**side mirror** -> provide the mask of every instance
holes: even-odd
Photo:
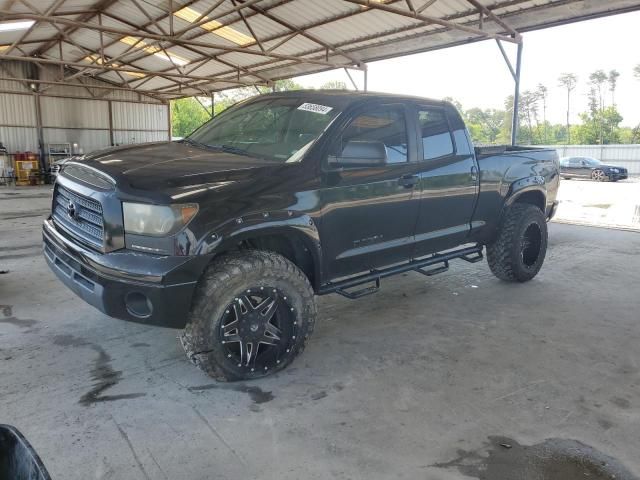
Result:
[[[17,429],[8,425],[0,425],[0,478],[7,479],[52,480],[39,457],[33,448]]]
[[[346,168],[367,167],[376,167],[385,165],[387,161],[387,153],[385,144],[379,141],[357,140],[347,142],[339,156],[329,156],[328,160],[330,166],[339,168],[342,167]]]

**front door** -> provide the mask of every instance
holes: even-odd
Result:
[[[415,138],[409,134],[407,105],[401,104],[366,106],[354,114],[343,130],[337,141],[338,145],[331,149],[339,159],[356,154],[351,164],[343,162],[341,166],[331,156],[325,164],[324,180],[325,184],[319,193],[323,206],[320,234],[329,278],[335,278],[375,268],[409,258],[412,251],[414,229],[419,207],[418,170]],[[383,159],[377,163],[357,162],[358,151],[363,157],[372,153],[379,152]]]
[[[443,107],[416,104],[414,113],[418,132],[418,150],[420,169],[421,200],[415,235],[416,245],[414,256],[417,257],[454,247],[465,242],[468,235],[479,187],[478,172],[472,149],[463,125],[451,124],[461,119],[449,118],[448,112]]]
[[[568,166],[568,172],[571,176],[576,177],[586,177],[590,176],[590,170],[587,166],[583,158],[579,157],[574,157],[569,159]]]

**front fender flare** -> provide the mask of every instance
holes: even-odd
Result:
[[[317,274],[314,284],[320,282],[323,275],[322,267],[323,263],[321,243],[318,229],[312,217],[304,213],[290,211],[250,214],[227,221],[208,233],[203,241],[199,244],[198,254],[214,255],[219,252],[223,252],[234,248],[243,241],[269,235],[279,235],[290,238],[294,237],[301,240],[310,253],[313,260],[314,270]]]

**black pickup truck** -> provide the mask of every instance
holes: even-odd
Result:
[[[189,359],[213,377],[222,380],[248,379],[270,374],[284,368],[300,353],[313,330],[317,312],[314,296],[332,292],[355,298],[376,292],[383,278],[409,270],[430,276],[448,269],[450,260],[481,261],[484,247],[491,271],[501,280],[522,282],[532,279],[543,265],[547,244],[547,221],[555,212],[560,167],[555,150],[514,147],[474,148],[460,116],[450,103],[411,97],[347,92],[301,91],[264,95],[235,105],[200,128],[185,140],[112,148],[66,164],[56,180],[51,214],[43,226],[44,256],[56,275],[79,296],[108,315],[127,320],[184,329],[181,338]]]

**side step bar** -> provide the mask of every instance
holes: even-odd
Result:
[[[406,263],[382,269],[375,269],[367,273],[336,282],[330,282],[322,286],[316,294],[321,295],[336,293],[350,299],[355,299],[375,293],[379,290],[381,279],[409,271],[415,271],[427,276],[432,276],[447,271],[449,267],[449,261],[458,258],[473,264],[483,259],[482,245],[477,245],[443,253],[434,254],[426,258],[416,259]],[[371,282],[375,284],[353,292],[348,289]],[[427,266],[443,264],[432,269],[424,270]]]

